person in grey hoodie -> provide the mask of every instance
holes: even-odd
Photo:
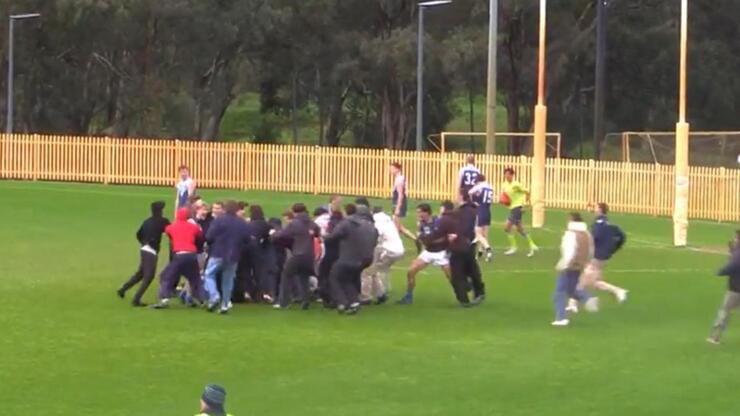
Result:
[[[333,300],[336,302],[339,313],[356,314],[359,310],[360,304],[358,299],[361,286],[361,274],[364,269],[370,266],[373,260],[375,248],[377,243],[378,233],[374,225],[373,218],[368,207],[364,205],[357,205],[355,214],[349,216],[337,225],[335,229],[325,237],[326,243],[339,242],[339,256],[332,267],[330,275],[330,282]]]
[[[735,240],[729,243],[730,258],[728,262],[717,274],[719,276],[724,276],[728,277],[728,288],[709,337],[707,341],[712,344],[719,344],[722,336],[727,327],[732,311],[740,306],[740,229],[735,233]]]

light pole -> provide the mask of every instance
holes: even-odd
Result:
[[[545,192],[546,135],[547,123],[547,108],[545,104],[545,78],[546,56],[546,0],[540,0],[539,41],[538,86],[537,104],[535,108],[534,119],[534,143],[532,167],[532,189],[531,200],[533,208],[532,222],[533,228],[540,228],[544,226],[545,214],[545,204],[544,200]]]
[[[594,110],[594,129],[593,133],[594,159],[600,160],[600,150],[601,142],[605,135],[604,115],[605,103],[605,81],[606,59],[607,35],[607,20],[608,0],[597,0],[597,29],[596,52],[595,79]]]
[[[675,198],[673,219],[674,223],[674,245],[680,247],[687,246],[688,213],[689,197],[689,135],[690,127],[686,119],[687,95],[687,57],[688,35],[688,0],[681,0],[680,60],[679,77],[679,111],[676,129],[675,174]]]
[[[424,53],[423,49],[424,29],[424,11],[428,8],[450,4],[453,0],[436,0],[418,3],[418,19],[417,64],[417,109],[416,132],[416,150],[419,151],[423,150],[423,108],[424,98],[423,71],[424,67],[423,62]]]
[[[496,121],[497,87],[497,46],[498,14],[498,0],[490,0],[489,9],[489,40],[488,63],[488,77],[487,100],[486,137],[486,145],[485,149],[486,153],[491,154],[496,153]]]
[[[13,100],[14,80],[14,27],[15,21],[20,20],[36,18],[40,17],[40,14],[36,13],[29,14],[18,14],[9,16],[8,53],[8,65],[7,74],[8,78],[6,107],[7,105],[6,132],[8,134],[12,134],[13,130],[13,112],[14,104]]]

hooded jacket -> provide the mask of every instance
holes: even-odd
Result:
[[[730,291],[740,293],[740,244],[736,244],[730,252],[730,258],[727,264],[722,269],[718,271],[718,276],[728,276],[728,287]]]
[[[239,262],[243,251],[253,240],[253,234],[250,227],[245,220],[236,216],[237,215],[227,213],[215,219],[211,225],[207,234],[206,238],[209,245],[209,257],[221,259],[230,263],[235,263]]]
[[[175,253],[197,253],[203,248],[204,238],[201,228],[199,226],[188,221],[190,216],[190,210],[187,208],[179,208],[176,213],[176,221],[166,227],[165,232],[170,239],[171,251]]]
[[[426,247],[442,248],[454,252],[462,253],[469,249],[470,241],[465,235],[463,228],[459,219],[459,212],[444,212],[439,218],[436,225],[430,234],[422,237],[422,241]],[[455,238],[451,239],[454,234]]]
[[[585,222],[569,222],[568,227],[561,241],[561,258],[556,267],[558,270],[579,271],[583,271],[593,257],[594,247],[592,238]]]
[[[339,257],[337,261],[341,263],[361,267],[366,267],[372,262],[378,238],[378,233],[375,227],[372,216],[366,206],[359,205],[356,213],[346,218],[337,225],[332,232],[325,237],[326,243],[339,242]]]
[[[309,217],[306,213],[300,213],[295,215],[294,219],[289,222],[284,229],[275,232],[272,236],[273,241],[281,241],[285,242],[290,241],[290,247],[293,256],[307,256],[314,257],[314,237],[318,237],[320,232],[317,226]]]
[[[149,247],[155,254],[160,251],[162,234],[163,234],[167,226],[170,225],[170,221],[164,217],[162,213],[165,206],[164,202],[156,202],[151,204],[151,217],[147,218],[141,225],[136,233],[136,237],[142,248]]]

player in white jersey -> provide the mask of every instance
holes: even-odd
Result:
[[[485,253],[485,257],[487,262],[491,261],[493,257],[491,246],[488,238],[489,234],[489,230],[491,223],[491,208],[494,198],[494,189],[492,185],[487,182],[485,176],[481,174],[477,179],[477,183],[468,192],[474,202],[477,204],[478,208],[475,232],[476,232],[476,241],[479,246],[479,256]]]
[[[384,304],[388,299],[388,295],[391,289],[389,277],[390,269],[394,263],[402,258],[405,252],[404,246],[399,232],[391,217],[382,211],[382,207],[375,207],[373,217],[375,226],[379,236],[373,264],[362,273],[362,286],[361,301],[364,303],[370,303],[374,298],[377,304]]]
[[[482,174],[475,164],[475,159],[473,155],[469,155],[466,159],[466,165],[459,170],[458,179],[459,197],[461,201],[464,200],[464,195],[468,194],[478,181],[478,177]]]
[[[175,187],[177,191],[176,198],[176,209],[187,207],[189,198],[195,195],[196,189],[196,183],[190,176],[190,172],[188,167],[184,165],[179,167],[179,180],[176,184]]]

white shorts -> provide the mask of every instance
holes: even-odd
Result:
[[[426,250],[423,250],[418,257],[418,259],[427,264],[433,265],[435,266],[444,267],[449,265],[449,256],[447,251],[435,252],[430,252]]]

